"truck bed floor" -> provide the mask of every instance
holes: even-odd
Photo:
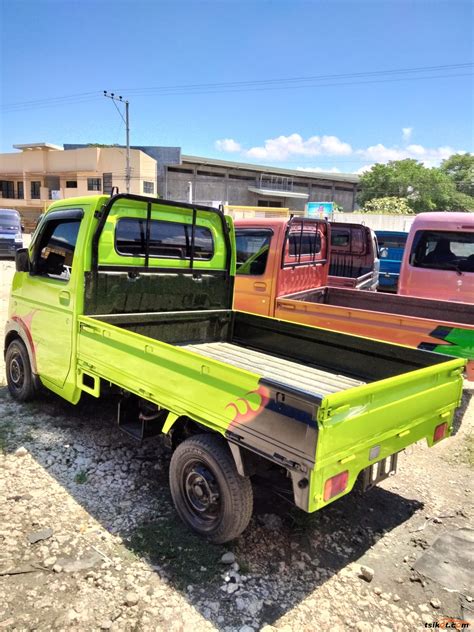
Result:
[[[297,388],[316,395],[325,395],[364,384],[365,382],[341,375],[337,375],[327,371],[293,361],[266,354],[262,352],[225,342],[208,343],[187,345],[184,348],[202,355],[261,375],[266,378],[274,380],[290,387]]]

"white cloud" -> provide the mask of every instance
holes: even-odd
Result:
[[[335,157],[334,163],[341,157],[352,156],[352,163],[358,162],[364,164],[354,172],[361,173],[371,167],[375,163],[382,163],[409,158],[420,161],[427,166],[435,166],[454,153],[460,153],[464,150],[455,149],[449,146],[431,147],[425,147],[419,144],[411,144],[388,146],[380,143],[360,148],[354,148],[348,143],[333,135],[315,135],[304,139],[298,132],[268,139],[262,144],[247,149],[234,139],[226,138],[216,141],[215,146],[219,151],[238,153],[243,157],[264,162],[279,162],[288,161],[303,157],[331,156]],[[301,170],[318,172],[327,171],[335,173],[341,171],[335,166],[328,169],[317,167],[302,167]],[[404,141],[408,142],[413,130],[407,127],[402,129]],[[347,168],[340,170],[349,171],[349,162]]]
[[[336,167],[327,168],[317,167],[297,167],[296,169],[300,171],[309,172],[316,172],[335,173],[341,173],[341,170]]]
[[[294,156],[342,155],[350,155],[352,152],[352,148],[349,144],[342,141],[335,136],[312,136],[305,141],[300,134],[295,133],[288,136],[280,136],[276,138],[266,140],[263,146],[259,146],[253,147],[246,152],[247,157],[263,160],[275,160],[282,161]]]
[[[219,151],[223,151],[233,153],[240,152],[242,148],[240,144],[233,139],[229,138],[221,139],[215,142],[215,146]]]
[[[403,148],[397,147],[387,147],[379,143],[379,144],[367,147],[366,149],[360,149],[355,152],[363,158],[376,162],[385,162],[395,160],[402,160],[408,158],[414,159],[422,162],[427,166],[433,166],[437,165],[443,160],[453,154],[461,151],[448,146],[435,148],[429,148],[416,144],[409,145]]]

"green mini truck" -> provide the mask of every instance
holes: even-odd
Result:
[[[237,537],[247,526],[253,510],[252,477],[266,477],[286,489],[293,504],[307,512],[314,512],[351,491],[356,483],[366,490],[395,471],[398,452],[422,438],[431,446],[451,433],[454,412],[460,401],[465,360],[336,332],[232,310],[235,252],[232,220],[216,208],[121,194],[61,200],[52,204],[39,223],[29,248],[18,251],[5,338],[5,355],[8,387],[13,397],[22,402],[33,397],[41,384],[75,405],[84,392],[96,397],[118,393],[118,427],[140,440],[162,433],[171,450],[170,487],[177,513],[187,525],[211,541],[221,543]]]

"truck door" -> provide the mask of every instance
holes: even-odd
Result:
[[[271,303],[273,276],[272,266],[268,263],[269,257],[270,245],[273,234],[272,229],[248,228],[236,228],[235,232],[236,238],[236,276],[234,294],[234,309],[270,316],[274,310]]]
[[[30,250],[30,272],[21,276],[21,288],[15,288],[13,316],[27,332],[32,341],[35,354],[38,375],[59,387],[63,387],[71,365],[74,318],[74,300],[79,272],[74,266],[74,256],[83,210],[78,208],[51,212],[46,215],[34,237]]]

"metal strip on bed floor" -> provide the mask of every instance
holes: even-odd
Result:
[[[298,388],[317,395],[325,395],[365,384],[365,382],[296,362],[267,354],[263,352],[224,342],[185,345],[184,348],[199,354],[258,374],[266,378],[271,379],[294,388]]]

